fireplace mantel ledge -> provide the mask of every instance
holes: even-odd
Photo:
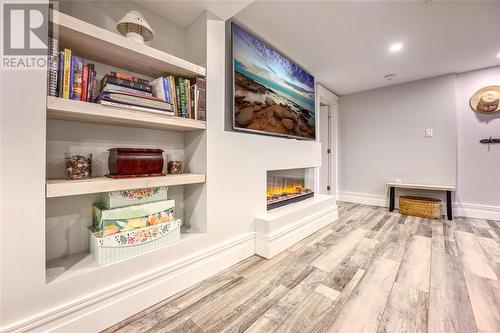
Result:
[[[256,250],[256,254],[269,259],[290,247],[320,229],[338,219],[336,200],[334,196],[322,195],[315,195],[314,197],[285,207],[274,209],[255,218]]]

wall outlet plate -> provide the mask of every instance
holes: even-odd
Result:
[[[433,136],[433,129],[431,128],[427,129],[425,131],[425,137],[428,138],[432,138]]]

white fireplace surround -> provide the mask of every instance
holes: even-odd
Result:
[[[316,194],[314,197],[282,207],[274,209],[258,216],[255,219],[255,253],[265,258],[270,259],[298,242],[322,228],[338,219],[338,214],[335,196]]]

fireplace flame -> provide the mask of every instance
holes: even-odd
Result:
[[[267,198],[270,199],[274,197],[281,196],[293,195],[297,195],[303,193],[305,189],[306,190],[304,186],[303,186],[299,183],[295,183],[293,184],[289,184],[285,186],[271,186],[267,188]]]

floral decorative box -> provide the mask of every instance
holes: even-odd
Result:
[[[92,206],[93,214],[93,221],[97,231],[100,235],[104,236],[136,229],[173,220],[175,200],[163,200],[150,203],[118,208],[109,209],[102,204],[96,204]]]
[[[155,187],[139,189],[132,189],[119,191],[107,192],[102,194],[101,199],[101,203],[108,208],[117,208],[140,204],[163,200],[167,200],[167,193],[168,187]]]
[[[176,242],[180,240],[180,232],[181,220],[177,219],[176,220],[135,230],[102,237],[97,233],[93,227],[89,228],[90,251],[98,265],[103,265],[132,256],[138,255]]]

